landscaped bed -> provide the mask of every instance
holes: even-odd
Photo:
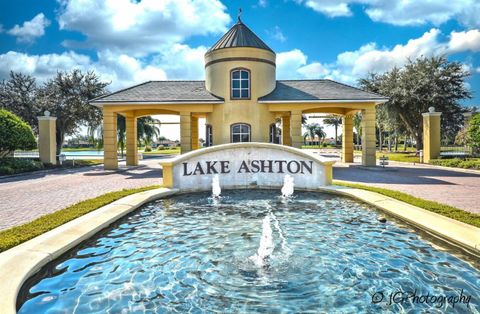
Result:
[[[466,159],[455,158],[451,159],[435,159],[430,161],[430,164],[435,165],[447,167],[461,168],[468,169],[480,169],[480,158],[468,158]]]
[[[67,168],[89,166],[98,165],[103,163],[103,159],[81,160],[68,160],[64,161],[62,165],[46,165],[37,159],[25,158],[0,158],[0,176],[17,174],[29,172],[46,169],[63,168]]]

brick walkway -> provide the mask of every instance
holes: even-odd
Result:
[[[45,214],[53,212],[83,200],[95,197],[108,192],[129,188],[160,184],[162,174],[158,163],[160,159],[149,159],[141,161],[142,166],[136,168],[114,172],[104,171],[101,166],[63,171],[43,172],[5,179],[0,179],[0,230],[25,223]],[[480,174],[459,172],[420,166],[406,165],[397,163],[392,165],[386,170],[366,170],[356,166],[348,168],[345,164],[337,163],[334,168],[334,179],[354,181],[364,184],[398,190],[422,198],[447,204],[473,212],[480,213]]]
[[[464,172],[441,169],[430,166],[412,165],[397,163],[393,163],[384,170],[366,170],[356,166],[348,168],[343,164],[339,163],[334,168],[334,179],[353,181],[363,184],[395,190],[403,192],[425,199],[435,201],[480,214],[480,174],[471,172]]]
[[[9,178],[0,179],[0,230],[25,223],[38,217],[58,210],[83,200],[95,197],[108,192],[120,190],[126,188],[132,188],[160,184],[162,175],[158,159],[148,159],[142,161],[142,166],[128,170],[124,169],[117,172],[104,171],[102,166],[98,166],[67,170],[59,170],[35,173]]]

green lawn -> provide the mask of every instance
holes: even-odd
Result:
[[[150,152],[139,151],[146,155],[151,155],[168,154],[166,155],[175,154],[179,154],[181,153],[181,149],[179,148],[174,148],[170,149],[154,150],[153,150]]]
[[[158,188],[161,187],[156,185],[141,188],[131,189],[125,189],[120,191],[112,192],[99,196],[95,198],[83,201],[53,213],[42,216],[28,223],[15,227],[6,230],[0,231],[0,252],[2,252],[42,234],[59,226],[65,223],[97,209],[123,197],[140,192]]]
[[[455,207],[416,197],[410,195],[402,192],[381,188],[364,185],[361,184],[340,182],[334,179],[333,184],[366,190],[378,193],[404,202],[436,213],[468,224],[476,227],[480,227],[480,215],[468,212]]]
[[[416,157],[415,153],[409,152],[406,153],[402,152],[393,152],[381,151],[377,151],[376,154],[376,158],[378,159],[383,156],[387,156],[388,157],[390,161],[406,162],[413,163],[419,163],[420,159],[418,155]]]

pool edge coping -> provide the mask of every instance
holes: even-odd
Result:
[[[189,193],[194,191],[179,191],[178,189],[158,188],[133,194],[120,199],[75,219],[6,251],[0,253],[0,275],[3,279],[0,283],[0,308],[5,310],[4,314],[12,314],[16,313],[17,298],[21,288],[27,279],[36,273],[45,265],[114,222],[148,202],[180,192]],[[312,191],[331,193],[353,198],[371,205],[462,249],[474,255],[480,255],[480,228],[475,227],[378,193],[350,187],[332,185],[318,188]]]
[[[177,193],[177,189],[160,188],[152,190],[144,191],[124,197],[68,222],[19,245],[0,253],[0,287],[0,307],[3,314],[11,314],[18,313],[16,309],[18,294],[25,281],[40,270],[44,265],[57,258],[69,250],[134,210],[148,202]]]

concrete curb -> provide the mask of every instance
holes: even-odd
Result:
[[[148,202],[180,192],[175,189],[161,188],[142,192],[125,197],[69,222],[0,254],[0,277],[4,280],[0,281],[0,308],[3,314],[16,314],[16,304],[19,291],[26,280],[48,263],[108,226],[122,217]],[[428,232],[449,243],[457,246],[472,254],[480,256],[480,229],[380,194],[364,190],[347,187],[332,185],[316,189],[315,191],[337,194],[356,199],[369,204],[417,227]]]
[[[112,223],[146,203],[175,193],[179,190],[160,188],[154,190],[146,191],[127,196],[73,220],[41,235],[6,251],[0,254],[0,287],[0,309],[3,314],[11,314],[16,313],[17,296],[23,284],[27,279],[40,270],[43,266],[108,226]]]

